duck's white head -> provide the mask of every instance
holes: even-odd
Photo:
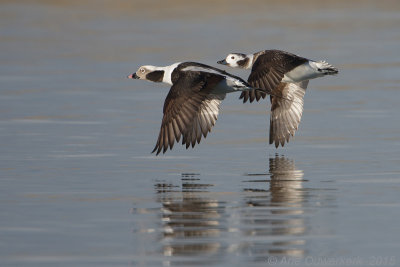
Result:
[[[171,65],[163,67],[148,65],[142,66],[134,73],[128,76],[128,78],[133,79],[139,79],[146,80],[154,82],[161,82],[172,85],[172,73],[178,66],[182,62],[178,62]]]
[[[163,82],[164,72],[166,72],[158,67],[150,65],[140,66],[139,68],[136,72],[128,76],[128,78],[133,79],[139,79],[151,81],[156,82]]]
[[[241,68],[245,69],[249,67],[250,59],[246,54],[238,53],[230,53],[232,54],[228,54],[225,59],[216,62],[219,64],[226,65],[235,68]]]

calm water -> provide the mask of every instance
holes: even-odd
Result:
[[[0,1],[0,266],[361,266],[400,266],[400,234],[400,66],[400,4],[396,1],[304,1],[253,2],[237,1],[172,2],[154,1]],[[255,104],[242,104],[236,95],[229,95],[223,103],[218,122],[212,133],[192,151],[178,145],[162,157],[150,154],[157,138],[164,99],[169,88],[165,85],[129,80],[125,77],[143,64],[166,65],[179,61],[192,60],[214,65],[229,52],[253,52],[269,48],[278,48],[315,59],[325,59],[340,69],[340,75],[311,81],[306,95],[303,119],[295,138],[283,149],[267,145],[269,113],[266,101]],[[249,73],[231,70],[245,79]]]

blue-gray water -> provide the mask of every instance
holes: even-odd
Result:
[[[7,266],[277,266],[398,266],[400,246],[400,55],[400,3],[395,1],[202,1],[195,2],[176,1],[0,1],[0,266]],[[277,149],[267,144],[269,117],[267,101],[243,105],[236,94],[229,95],[223,103],[218,121],[211,134],[194,149],[187,150],[179,144],[162,156],[150,154],[157,137],[162,115],[162,105],[169,88],[165,85],[125,79],[142,64],[168,65],[174,62],[192,60],[214,65],[229,52],[252,52],[273,48],[283,49],[313,59],[325,59],[340,69],[340,75],[311,81],[306,96],[303,118],[295,138],[286,147]],[[228,70],[246,79],[249,72]]]

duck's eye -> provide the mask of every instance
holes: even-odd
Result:
[[[143,69],[142,67],[140,70],[141,73],[144,73],[145,71],[144,67]]]
[[[236,57],[232,56],[231,59],[234,59]]]

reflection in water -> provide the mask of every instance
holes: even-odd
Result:
[[[303,187],[303,171],[296,169],[294,161],[277,155],[269,160],[269,172],[270,180],[251,180],[245,181],[252,184],[252,188],[246,188],[245,205],[242,216],[242,223],[246,226],[242,229],[242,233],[247,237],[245,242],[241,245],[242,249],[253,256],[255,260],[264,260],[269,256],[291,256],[300,257],[304,256],[306,252],[304,248],[306,241],[300,237],[304,235],[307,229],[304,214],[304,205],[306,201],[307,194]],[[265,174],[249,174],[249,176],[265,176]],[[269,190],[267,187],[269,181]]]
[[[305,207],[309,192],[303,188],[304,178],[303,171],[296,169],[294,161],[281,156],[276,156],[269,159],[269,172],[262,174],[248,174],[247,177],[260,177],[264,179],[252,179],[244,181],[246,185],[244,191],[238,194],[228,194],[228,202],[220,201],[223,194],[208,192],[214,185],[201,182],[198,174],[183,174],[179,183],[159,181],[155,184],[157,202],[161,204],[161,209],[157,209],[158,221],[158,239],[160,243],[160,255],[164,265],[211,265],[226,260],[226,256],[244,256],[245,261],[265,261],[271,256],[283,256],[304,257],[306,253],[307,220],[305,216]]]
[[[212,184],[201,184],[196,174],[182,174],[182,182],[181,186],[166,184],[161,182],[156,184],[158,202],[162,204],[161,218],[162,224],[162,252],[164,256],[174,256],[174,261],[163,262],[169,265],[173,263],[178,264],[183,263],[188,264],[189,258],[180,258],[182,262],[178,262],[179,256],[190,256],[190,262],[193,263],[215,262],[221,253],[222,246],[219,237],[225,225],[222,221],[224,212],[223,207],[218,201],[208,196],[207,188],[212,187]],[[201,256],[201,258],[196,258],[196,256]]]

